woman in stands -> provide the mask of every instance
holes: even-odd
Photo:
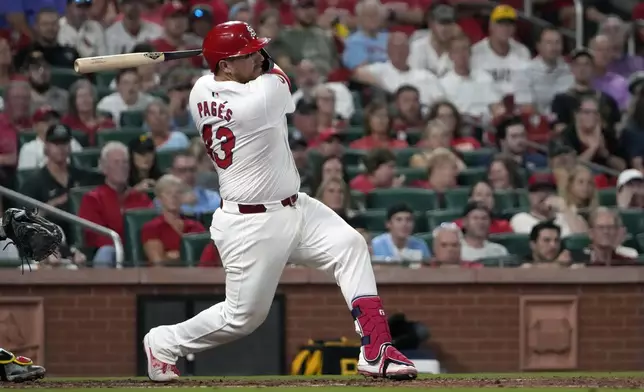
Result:
[[[313,92],[313,98],[314,98],[318,109],[317,114],[317,120],[318,128],[320,131],[325,129],[332,128],[339,130],[346,128],[347,124],[341,117],[337,115],[335,110],[336,104],[336,98],[333,90],[323,85],[319,85]]]
[[[440,208],[444,208],[445,202],[444,193],[448,190],[452,189],[458,186],[458,161],[454,154],[449,150],[444,148],[438,148],[428,160],[427,167],[427,180],[420,180],[412,182],[411,186],[428,189],[435,191]]]
[[[458,168],[459,172],[467,167],[457,152],[452,148],[451,143],[452,140],[450,131],[445,123],[439,119],[435,119],[429,121],[423,132],[423,136],[421,140],[417,145],[423,148],[423,151],[413,155],[410,159],[409,166],[416,168],[426,168],[429,160],[433,154],[438,149],[446,149],[451,151],[458,163]]]
[[[468,202],[475,201],[481,203],[493,213],[498,212],[495,208],[495,204],[494,191],[491,185],[486,181],[479,181],[472,187],[468,198]],[[508,233],[512,233],[513,231],[508,220],[499,218],[493,216],[490,225],[489,234]],[[462,218],[458,218],[455,222],[462,229]]]
[[[595,210],[598,206],[598,197],[592,172],[586,166],[578,165],[570,174],[564,187],[562,196],[567,206],[571,207],[572,209],[580,212],[589,213]]]
[[[522,188],[524,184],[520,174],[518,165],[510,156],[500,155],[495,156],[488,166],[487,175],[487,180],[492,186],[494,190],[509,190]]]
[[[313,177],[312,189],[312,193],[316,194],[321,184],[328,180],[333,178],[342,180],[348,183],[348,176],[343,162],[341,158],[337,156],[330,156],[325,158],[324,158],[320,165],[317,167]]]
[[[156,158],[154,142],[147,135],[142,135],[130,141],[128,146],[130,154],[130,168],[129,185],[133,187],[138,191],[145,192],[153,189],[157,180],[163,175],[158,166]]]
[[[62,118],[61,122],[73,130],[78,130],[87,134],[90,146],[96,145],[96,134],[99,129],[112,129],[116,127],[114,123],[111,119],[101,115],[97,112],[96,107],[98,95],[95,87],[87,79],[82,79],[73,83],[69,89],[69,93],[68,113]]]
[[[449,101],[438,101],[431,106],[428,116],[428,121],[439,120],[444,123],[448,133],[451,147],[458,151],[470,151],[482,147],[479,141],[473,137],[467,136],[463,136],[463,132],[466,128],[463,122],[461,115],[455,105]]]
[[[389,114],[386,103],[377,101],[372,103],[365,108],[365,132],[366,136],[355,141],[350,144],[350,148],[356,149],[367,150],[378,148],[384,148],[397,149],[409,147],[407,141],[395,139],[391,130],[392,120]]]
[[[342,179],[335,177],[331,177],[323,182],[317,190],[315,197],[324,204],[336,212],[340,216],[344,218],[345,220],[355,216],[356,212],[351,209],[351,197],[349,189],[346,183]]]
[[[181,195],[184,190],[184,185],[179,177],[168,174],[161,177],[157,182],[155,188],[155,194],[161,205],[161,215],[146,223],[141,230],[141,240],[146,257],[151,266],[161,266],[169,263],[174,264],[180,262],[181,235],[191,233],[199,233],[207,231],[200,222],[184,218],[180,215]]]

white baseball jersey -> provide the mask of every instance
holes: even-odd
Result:
[[[485,38],[477,43],[472,48],[472,52],[471,63],[473,67],[487,71],[494,78],[503,94],[514,94],[514,85],[513,81],[517,72],[522,72],[531,58],[530,51],[522,44],[510,38],[510,52],[505,56],[500,56],[490,48],[489,38]]]
[[[195,84],[190,94],[189,103],[192,117],[201,134],[207,150],[215,166],[219,177],[221,197],[225,200],[239,203],[256,204],[279,201],[298,193],[300,186],[300,178],[288,142],[288,129],[285,115],[291,113],[295,110],[288,83],[284,76],[273,74],[264,74],[249,83],[243,84],[231,81],[216,81],[211,73],[200,78]]]

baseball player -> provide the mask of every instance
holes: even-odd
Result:
[[[203,55],[213,73],[199,78],[191,92],[189,102],[192,115],[219,176],[222,205],[215,212],[210,230],[212,238],[219,251],[226,273],[226,299],[181,324],[161,326],[151,329],[143,341],[148,360],[148,375],[151,380],[163,382],[173,380],[179,376],[175,363],[179,357],[216,347],[250,334],[263,323],[268,313],[283,270],[287,262],[302,264],[333,274],[354,318],[356,331],[363,338],[357,371],[363,375],[396,379],[414,379],[418,375],[413,363],[392,346],[390,332],[384,310],[378,294],[367,245],[363,237],[328,207],[300,191],[300,178],[289,148],[286,115],[294,111],[289,78],[272,60],[264,48],[271,39],[258,37],[248,24],[235,21],[217,25],[208,34],[203,43]]]

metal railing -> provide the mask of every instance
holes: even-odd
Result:
[[[595,163],[577,159],[577,162],[587,167],[593,171],[599,172],[610,176],[615,177],[619,176],[620,172],[616,170],[612,169],[608,167],[596,164]],[[548,154],[548,150],[546,146],[529,140],[527,140],[526,145],[531,148],[540,152],[545,153],[546,157]]]
[[[113,240],[116,253],[116,268],[123,268],[124,256],[124,248],[119,234],[112,230],[49,205],[27,196],[14,191],[6,187],[0,186],[0,194],[15,201],[21,202],[31,207],[35,207],[48,213],[62,220],[76,224],[95,232],[109,236]]]

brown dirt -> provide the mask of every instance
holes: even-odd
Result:
[[[585,388],[589,389],[598,388],[615,388],[638,389],[644,388],[644,377],[583,377],[545,377],[523,378],[428,378],[411,381],[400,382],[385,380],[364,379],[332,380],[327,379],[259,380],[233,380],[224,378],[208,380],[195,380],[185,379],[165,384],[153,383],[147,380],[129,379],[98,381],[68,381],[42,380],[34,382],[18,384],[1,385],[2,389],[49,388],[61,389],[76,388],[140,388],[170,386],[179,388],[200,387],[220,388],[233,387],[289,387],[328,386],[367,387],[390,386],[417,388],[444,387],[451,387],[471,388],[484,387],[515,388],[520,387],[533,388],[552,387]]]

